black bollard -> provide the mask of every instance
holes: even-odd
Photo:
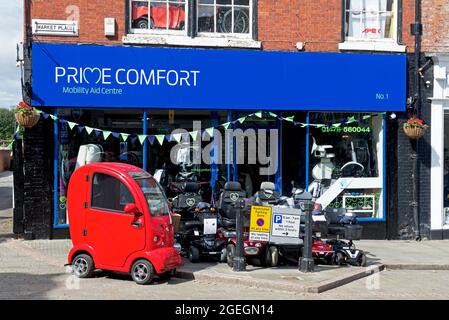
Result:
[[[304,211],[305,215],[305,230],[304,239],[303,254],[299,261],[299,270],[304,273],[313,272],[314,270],[314,261],[312,255],[312,223],[313,225],[312,216],[312,209],[313,205],[311,193],[305,192],[300,195],[299,204],[300,202],[300,208]]]
[[[243,228],[244,230],[243,222],[243,218],[245,203],[243,199],[240,199],[235,202],[234,207],[236,211],[236,246],[235,255],[233,261],[233,271],[239,272],[246,270],[246,264],[243,252],[244,250],[244,235]]]

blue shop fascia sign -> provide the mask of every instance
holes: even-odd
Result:
[[[392,54],[318,53],[237,50],[159,48],[114,46],[33,43],[32,76],[33,106],[64,107],[155,108],[167,108],[243,110],[294,110],[317,111],[404,111],[406,98],[406,55]]]

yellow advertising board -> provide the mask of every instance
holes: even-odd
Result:
[[[272,207],[266,206],[251,206],[250,219],[250,232],[261,233],[270,233],[271,221]]]

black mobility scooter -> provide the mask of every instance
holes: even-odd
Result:
[[[367,259],[363,250],[357,249],[353,241],[361,239],[363,227],[357,223],[357,216],[351,213],[347,213],[344,208],[335,209],[329,208],[325,208],[325,215],[328,222],[328,240],[325,242],[333,247],[334,255],[333,263],[340,265],[347,264],[357,266],[366,266]]]
[[[215,257],[224,262],[226,258],[226,240],[217,238],[217,215],[214,209],[208,203],[202,202],[202,198],[199,193],[199,185],[195,182],[185,182],[183,192],[177,195],[172,201],[173,207],[173,211],[181,215],[180,229],[175,234],[175,238],[182,255],[188,257],[191,262],[198,262],[203,256]]]

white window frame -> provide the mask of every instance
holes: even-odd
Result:
[[[397,44],[399,30],[398,29],[399,0],[394,0],[392,10],[395,13],[392,19],[393,27],[395,31],[391,38],[366,38],[352,37],[346,36],[347,32],[346,28],[350,29],[349,28],[349,21],[347,24],[346,18],[347,12],[356,11],[358,10],[347,10],[346,5],[347,1],[353,1],[351,0],[345,0],[343,8],[342,7],[344,18],[344,25],[342,26],[344,33],[344,42],[339,43],[339,49],[342,50],[388,51],[391,52],[406,52],[406,46]],[[379,20],[380,13],[385,11],[378,11],[377,14]],[[366,0],[362,0],[364,5]]]
[[[249,9],[248,7],[249,15],[249,33],[234,33],[234,8],[240,8],[238,7],[246,8],[246,6],[240,5],[236,5],[234,0],[232,0],[232,3],[227,5],[217,4],[217,0],[214,0],[214,4],[202,4],[202,6],[206,6],[213,7],[215,12],[217,11],[217,7],[230,7],[232,11],[232,33],[223,33],[217,32],[217,24],[216,13],[214,19],[214,32],[199,32],[198,29],[199,24],[198,23],[199,16],[198,13],[200,6],[199,1],[197,4],[197,22],[196,20],[197,36],[200,37],[225,38],[250,39],[252,39],[253,35],[253,10],[254,2],[253,0],[249,0]]]
[[[176,4],[176,0],[129,0],[129,29],[130,33],[135,34],[141,34],[145,35],[149,34],[158,35],[170,35],[187,36],[187,32],[189,25],[188,26],[189,18],[189,0],[184,0],[185,12],[185,17],[186,17],[185,21],[184,30],[177,30],[168,28],[169,20],[168,16],[169,14],[169,10],[167,10],[167,25],[166,29],[145,29],[133,28],[133,21],[132,17],[133,3],[136,2],[147,2],[148,6],[148,20],[150,17],[150,13],[151,3],[154,2],[158,3],[165,2],[168,7],[171,2]]]

